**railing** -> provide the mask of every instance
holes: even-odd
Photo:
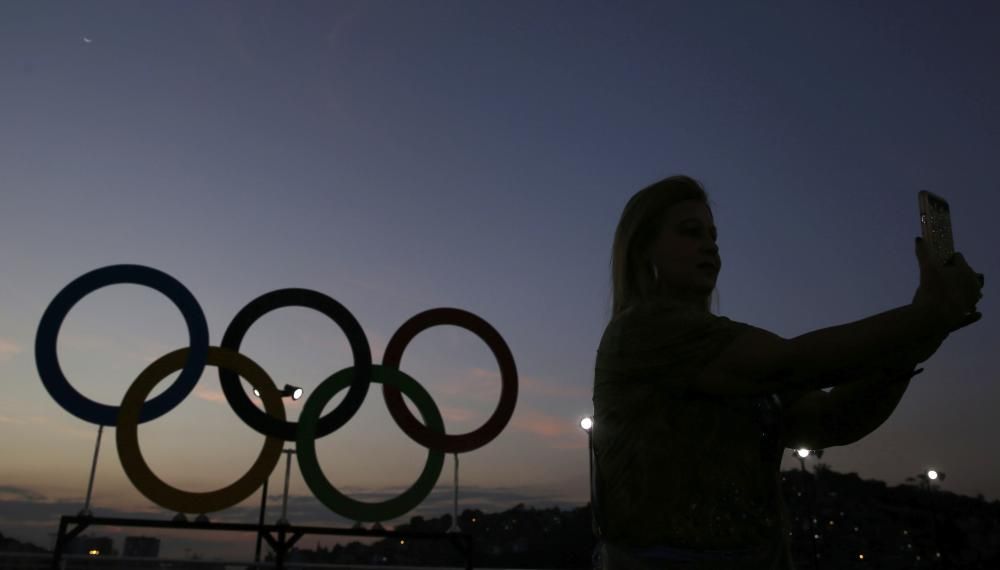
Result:
[[[60,570],[64,567],[61,562],[68,544],[85,529],[92,526],[109,526],[163,528],[187,528],[208,531],[231,531],[256,532],[268,542],[275,554],[275,561],[272,567],[282,570],[291,566],[286,558],[297,541],[306,534],[321,535],[413,539],[427,539],[448,540],[466,559],[465,570],[471,570],[474,541],[472,535],[459,531],[454,532],[398,531],[394,530],[300,526],[284,524],[268,525],[256,525],[240,523],[213,523],[207,520],[190,521],[175,519],[170,521],[86,516],[61,516],[55,548],[52,557],[51,570]],[[128,564],[137,565],[141,560],[143,569],[151,559],[141,558]],[[83,556],[87,562],[100,556]],[[242,568],[247,565],[240,563]]]
[[[63,555],[60,566],[62,570],[90,569],[95,570],[124,570],[129,569],[158,570],[247,570],[276,568],[274,562],[256,562],[248,561],[150,558],[109,556]],[[0,552],[0,570],[46,570],[51,567],[52,553],[32,553]],[[370,570],[374,568],[389,570],[461,570],[461,567],[406,566],[382,565],[303,563],[285,560],[284,565],[286,569]]]

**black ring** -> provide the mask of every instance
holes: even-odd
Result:
[[[327,295],[309,289],[289,288],[272,291],[260,296],[249,303],[236,315],[226,330],[220,346],[237,352],[246,333],[255,321],[270,311],[287,306],[300,306],[313,309],[326,315],[336,322],[346,335],[353,353],[355,374],[347,394],[337,407],[319,420],[316,435],[320,437],[330,434],[348,422],[361,406],[367,394],[372,379],[372,357],[367,339],[360,325],[353,315],[341,304]],[[244,422],[259,433],[292,441],[296,440],[297,423],[276,419],[254,406],[240,386],[238,373],[220,367],[219,372],[221,387],[231,408]]]

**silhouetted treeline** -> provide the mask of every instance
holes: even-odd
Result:
[[[12,538],[6,537],[0,532],[0,552],[14,552],[37,553],[44,553],[49,551],[30,543],[22,542]]]
[[[930,489],[909,485],[889,487],[882,481],[860,479],[855,473],[839,474],[820,463],[813,474],[794,469],[782,473],[782,488],[793,524],[791,542],[798,569],[826,568],[907,569],[917,568],[1000,569],[1000,502],[962,496],[935,487]],[[459,527],[475,537],[476,551],[475,567],[536,568],[589,568],[594,543],[589,506],[566,510],[556,508],[536,509],[522,504],[498,514],[466,509],[459,517]],[[463,566],[465,558],[444,540],[384,540],[368,545],[356,543],[312,550],[293,549],[288,560],[319,563],[350,563],[412,565]],[[398,530],[445,532],[451,525],[451,515],[434,518],[413,517],[409,524],[396,526]],[[818,556],[818,566],[811,563],[815,552]]]
[[[557,508],[541,509],[527,508],[522,503],[512,509],[499,513],[485,513],[479,510],[466,510],[459,517],[459,527],[475,537],[474,566],[550,568],[576,568],[589,567],[593,542],[589,507],[583,507],[564,511]],[[345,545],[337,545],[330,549],[319,547],[315,551],[293,549],[288,561],[374,564],[464,566],[465,557],[446,540],[414,540],[384,539],[368,546],[355,542]],[[451,527],[452,519],[451,514],[431,519],[413,517],[409,524],[397,525],[394,530],[426,532],[445,532]]]

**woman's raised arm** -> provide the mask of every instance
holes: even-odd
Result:
[[[953,262],[943,266],[932,263],[922,242],[918,239],[916,249],[920,270],[920,284],[913,302],[854,322],[813,331],[791,339],[785,339],[763,329],[751,328],[739,335],[696,379],[694,389],[705,393],[727,396],[766,394],[791,389],[806,389],[832,386],[830,373],[840,370],[859,367],[932,336],[946,334],[976,321],[982,316],[975,311],[975,305],[981,297],[981,287],[975,273],[960,254],[956,254]],[[840,378],[845,382],[852,380],[848,374]]]

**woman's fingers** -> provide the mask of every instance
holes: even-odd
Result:
[[[976,322],[980,320],[982,316],[982,314],[978,312],[974,312],[969,315],[962,321],[958,324],[954,326],[950,329],[949,334],[963,328]]]
[[[933,255],[924,239],[916,238],[916,252],[920,266],[920,284],[914,299],[939,314],[943,320],[949,324],[945,330],[954,331],[965,327],[979,320],[982,315],[976,311],[976,305],[982,297],[982,290],[983,277],[971,268],[961,252],[954,252],[943,265]]]
[[[982,281],[981,274],[975,272],[969,265],[962,254],[956,251],[951,258],[951,269],[958,272],[960,277],[965,298],[969,300],[974,304],[982,297],[981,289],[982,287]]]

